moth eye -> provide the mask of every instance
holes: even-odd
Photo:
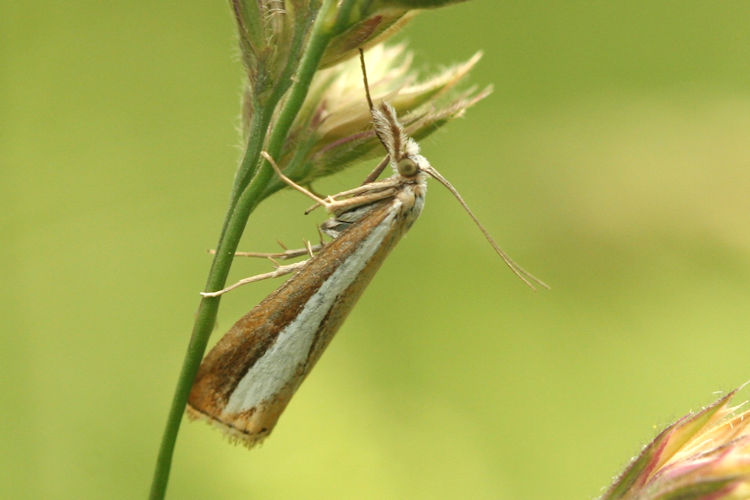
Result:
[[[415,175],[419,172],[419,168],[415,161],[408,157],[404,157],[398,162],[397,167],[399,174],[406,177],[411,177]]]

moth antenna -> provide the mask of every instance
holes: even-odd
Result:
[[[374,108],[370,93],[368,80],[367,75],[365,62],[363,49],[359,48],[360,59],[366,96],[369,108],[372,113],[373,108]]]
[[[427,166],[421,168],[450,191],[458,201],[478,227],[493,248],[513,272],[517,276],[528,286],[532,289],[536,291],[535,283],[549,290],[550,286],[520,266],[507,254],[502,250],[487,230],[481,223],[456,189],[432,166]]]
[[[398,134],[398,139],[402,141],[405,140],[400,136],[405,135],[395,115],[395,110],[388,104],[382,102],[379,110],[375,110],[369,87],[363,48],[359,48],[360,60],[366,97],[376,135],[388,153],[389,153],[365,180],[363,185],[374,181],[379,176],[389,163],[393,155],[397,149],[394,145],[393,131],[395,122],[395,130]],[[384,131],[384,127],[389,127],[387,132]],[[390,120],[386,113],[390,114]]]

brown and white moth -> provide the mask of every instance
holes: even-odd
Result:
[[[333,215],[320,228],[333,239],[306,261],[283,268],[262,277],[296,271],[294,275],[238,321],[232,327],[202,361],[189,396],[188,413],[220,427],[230,436],[249,446],[256,444],[269,435],[292,396],[310,371],[390,251],[420,215],[424,204],[427,175],[438,180],[454,194],[502,258],[521,279],[533,288],[531,281],[545,285],[512,261],[499,247],[479,222],[458,193],[430,164],[420,153],[418,144],[406,133],[393,108],[385,102],[373,105],[367,87],[364,59],[361,54],[366,91],[375,132],[386,149],[388,156],[360,187],[321,199],[296,184],[282,174],[269,155],[264,155],[284,181],[313,198]],[[372,181],[389,162],[395,175],[380,181]],[[203,295],[218,295],[227,289]],[[256,281],[257,277],[242,282]]]

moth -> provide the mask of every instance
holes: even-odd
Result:
[[[203,360],[190,392],[187,410],[190,416],[209,421],[246,446],[253,446],[269,435],[293,395],[319,358],[390,251],[418,218],[424,206],[428,176],[436,179],[455,196],[506,264],[525,282],[534,289],[532,282],[548,287],[518,265],[504,253],[471,211],[455,188],[433,168],[401,124],[393,107],[384,101],[374,106],[369,91],[363,55],[360,51],[365,90],[375,132],[386,149],[387,156],[362,186],[322,199],[313,194],[284,175],[269,155],[263,154],[279,176],[291,186],[312,198],[332,214],[321,226],[321,230],[333,239],[315,252],[308,248],[312,256],[306,261],[278,268],[275,272],[250,278],[223,290],[203,295],[217,295],[243,283],[292,272],[293,276],[235,323]],[[395,175],[379,181],[374,180],[388,163],[392,166]]]

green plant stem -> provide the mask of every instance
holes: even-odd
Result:
[[[318,64],[321,59],[326,47],[332,37],[328,36],[313,37],[310,41],[308,48],[301,62],[296,82],[291,89],[287,100],[277,120],[268,142],[268,153],[273,158],[279,157],[284,141],[296,115],[301,107]],[[267,161],[263,160],[262,165],[238,201],[238,207],[245,203],[252,205],[260,201],[271,179],[273,171]],[[312,61],[316,62],[314,67]],[[312,67],[312,71],[307,71]]]
[[[267,110],[275,108],[278,103],[278,99],[274,100],[270,98],[269,102],[262,106],[256,106],[250,119],[248,126],[248,138],[242,160],[239,165],[236,173],[230,203],[230,207],[226,215],[225,222],[227,224],[239,197],[247,184],[247,178],[252,177],[254,168],[258,161],[269,124],[271,115]]]
[[[302,27],[298,26],[291,46],[289,60],[285,66],[274,89],[266,102],[260,104],[257,100],[249,127],[249,138],[247,147],[241,163],[236,174],[231,201],[231,210],[235,206],[241,194],[255,174],[257,169],[260,153],[271,116],[266,110],[275,109],[281,99],[291,85],[292,76],[298,68],[296,54],[300,53],[309,26]],[[316,19],[319,9],[312,9],[311,19]],[[227,217],[224,222],[229,222]]]
[[[176,439],[190,390],[216,319],[220,298],[203,298],[198,309],[194,326],[175,391],[161,443],[150,493],[150,500],[161,500],[165,496]],[[330,40],[340,31],[354,3],[350,0],[340,7],[335,25],[328,30],[318,22],[324,18],[333,1],[327,0],[320,16],[314,27],[307,47],[298,67],[296,80],[284,105],[270,137],[268,152],[273,156],[278,156],[291,125],[302,105],[312,79]],[[217,290],[224,287],[234,255],[250,214],[260,202],[271,175],[270,166],[265,162],[235,202],[231,204],[207,281],[206,290]],[[251,131],[247,151],[241,168],[250,166],[261,150],[265,134]],[[262,129],[263,117],[255,125],[257,131]],[[272,115],[268,110],[266,116]]]
[[[291,85],[292,81],[292,76],[298,68],[299,57],[296,56],[302,50],[305,39],[320,10],[320,3],[312,2],[308,5],[310,15],[304,16],[305,22],[297,23],[294,37],[289,52],[290,56],[281,74],[275,87],[269,96],[264,99],[257,95],[249,97],[254,100],[253,110],[248,127],[248,139],[244,154],[235,175],[229,208],[225,217],[219,241],[222,241],[232,214],[240,196],[257,170],[260,154],[272,114],[269,110],[275,109],[279,102]],[[215,258],[212,267],[217,263]]]

